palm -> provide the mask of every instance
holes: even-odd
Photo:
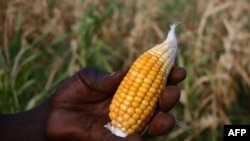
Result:
[[[49,111],[48,118],[48,131],[46,132],[52,133],[51,136],[53,139],[60,140],[88,140],[86,139],[99,140],[105,138],[105,136],[111,136],[108,130],[103,127],[109,121],[108,114],[109,105],[112,98],[112,95],[124,75],[121,73],[116,76],[113,80],[109,78],[109,74],[98,71],[95,69],[89,68],[82,71],[85,72],[80,72],[75,75],[64,83],[56,92],[51,101],[51,107]]]

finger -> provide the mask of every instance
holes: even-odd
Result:
[[[143,141],[142,137],[140,135],[136,134],[133,134],[129,135],[122,140],[123,141]]]
[[[182,81],[186,78],[187,73],[185,69],[180,67],[175,67],[177,66],[173,67],[171,71],[167,81],[167,85],[175,85]]]
[[[159,101],[160,110],[164,111],[162,112],[167,112],[175,106],[178,101],[180,97],[180,89],[176,86],[167,86],[163,92],[160,96]]]
[[[167,113],[158,113],[153,119],[150,124],[148,129],[147,130],[147,135],[153,136],[157,136],[165,134],[169,132],[174,128],[175,124],[175,120],[173,116],[171,114]]]
[[[124,77],[126,73],[121,71],[117,71],[117,72],[112,73],[108,75],[108,76],[101,80],[98,87],[100,91],[102,91],[108,93],[114,94],[117,88],[123,79],[123,77]]]
[[[79,72],[79,75],[82,81],[84,81],[85,84],[88,85],[89,88],[102,92],[107,93],[114,93],[124,76],[125,74],[125,72],[117,72],[109,74],[109,73],[102,71],[92,67],[88,67]]]

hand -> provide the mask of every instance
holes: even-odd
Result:
[[[75,141],[94,140],[98,141],[102,140],[113,141],[121,141],[126,140],[137,141],[142,140],[142,137],[137,134],[130,135],[125,138],[117,137],[104,127],[104,125],[111,121],[108,116],[110,103],[114,93],[125,74],[124,72],[118,72],[110,74],[98,70],[93,68],[85,68],[66,80],[57,90],[49,101],[48,105],[45,130],[46,130],[46,135],[49,140],[56,141],[58,140],[63,141]],[[174,127],[175,123],[174,117],[167,113],[171,109],[172,109],[179,99],[180,95],[180,89],[175,85],[185,79],[186,73],[184,69],[174,66],[169,77],[167,86],[161,95],[159,101],[160,105],[157,111],[162,111],[156,113],[150,124],[149,124],[144,136],[152,136],[161,135],[167,133]]]

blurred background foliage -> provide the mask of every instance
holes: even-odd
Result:
[[[127,70],[132,63],[141,53],[164,40],[170,24],[176,22],[182,22],[177,31],[179,47],[176,65],[184,67],[188,73],[186,80],[179,85],[182,92],[180,101],[171,112],[176,118],[177,123],[175,130],[166,135],[148,140],[183,140],[187,141],[196,140],[205,140],[210,141],[223,140],[223,124],[250,124],[250,25],[250,0],[187,0],[160,0],[156,1],[130,0],[123,1],[113,0],[76,0],[72,1],[64,0],[0,0],[0,113],[14,113],[31,109],[53,94],[53,92],[64,79],[70,76],[81,68],[88,66],[93,66],[109,72],[120,70]]]

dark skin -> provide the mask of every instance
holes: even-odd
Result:
[[[185,79],[186,75],[185,69],[178,67],[174,67],[169,75],[167,85],[159,99],[159,105],[152,120],[148,125],[143,135],[135,133],[124,138],[117,137],[104,127],[104,125],[111,121],[108,116],[109,110],[109,106],[116,89],[125,75],[125,72],[118,72],[110,74],[93,68],[86,68],[81,70],[71,77],[63,82],[63,83],[56,91],[52,97],[36,108],[32,110],[12,115],[0,115],[0,140],[3,141],[52,141],[124,141],[141,141],[150,136],[156,136],[165,134],[174,128],[175,124],[174,117],[167,112],[172,109],[178,101],[180,96],[180,90],[177,86],[177,84]]]

